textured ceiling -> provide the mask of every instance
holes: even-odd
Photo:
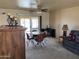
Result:
[[[66,8],[75,6],[79,6],[79,0],[40,0],[41,2],[40,1],[41,4],[39,5],[42,5],[42,8],[47,8],[51,10],[51,9],[55,10],[54,9]],[[25,9],[26,11],[27,7],[23,7],[21,6],[20,8],[19,2],[21,2],[23,1],[21,0],[0,0],[0,8],[4,8],[15,9]],[[26,2],[23,2],[23,3],[27,4],[26,3],[27,0],[23,0],[24,1]],[[20,4],[22,5],[24,4]]]

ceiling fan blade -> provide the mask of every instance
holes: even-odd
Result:
[[[48,9],[41,9],[41,11],[46,12],[48,12]]]

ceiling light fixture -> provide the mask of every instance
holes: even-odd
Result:
[[[37,4],[36,0],[18,0],[18,6],[22,8],[37,8]]]

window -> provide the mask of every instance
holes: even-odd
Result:
[[[25,32],[30,33],[30,19],[28,18],[21,18],[21,22],[20,20],[21,26],[25,26],[23,27],[27,28]]]
[[[32,20],[32,28],[38,28],[39,26],[39,22],[37,17],[33,17]]]
[[[31,18],[32,20],[32,34],[39,34],[39,28],[40,30],[39,23],[39,18],[37,17],[33,17]]]
[[[21,18],[21,22],[20,20],[21,26],[23,26],[27,28],[27,30],[25,32],[32,35],[34,34],[38,34],[39,32],[40,27],[39,23],[40,25],[39,21],[39,17],[33,17],[29,18]]]

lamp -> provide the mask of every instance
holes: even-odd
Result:
[[[66,24],[65,25],[64,24],[62,28],[63,32],[63,36],[67,36],[68,25]]]

